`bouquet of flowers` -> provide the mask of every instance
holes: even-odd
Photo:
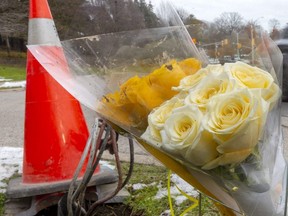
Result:
[[[176,96],[157,107],[148,116],[148,127],[145,133],[141,137],[148,142],[181,159],[205,170],[210,170],[220,166],[240,163],[253,153],[262,136],[268,113],[274,106],[280,95],[280,90],[270,74],[256,67],[253,67],[241,62],[228,63],[223,66],[219,65],[210,65],[201,69],[196,73],[181,79],[179,87],[172,87],[179,92]]]
[[[101,116],[109,121],[119,132],[132,134],[145,149],[185,180],[202,192],[228,207],[219,206],[220,211],[227,215],[235,215],[240,212],[247,215],[283,215],[285,191],[285,172],[286,166],[282,151],[282,138],[280,126],[281,66],[281,53],[274,43],[264,35],[260,35],[256,42],[257,49],[253,56],[256,62],[250,63],[239,62],[220,64],[211,64],[206,54],[196,47],[174,8],[170,4],[166,3],[161,5],[157,15],[163,26],[157,28],[137,30],[85,37],[61,42],[65,53],[65,59],[54,52],[52,48],[34,45],[28,47],[33,55],[56,80],[83,104],[94,110]],[[66,68],[62,67],[61,61],[68,61],[70,74],[66,74]]]

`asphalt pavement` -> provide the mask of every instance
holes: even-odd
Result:
[[[12,90],[0,90],[0,135],[1,139],[0,143],[0,147],[6,146],[15,147],[23,147],[24,129],[25,107],[25,89],[16,89]],[[287,158],[288,152],[288,103],[282,103],[281,110],[281,123],[283,132],[284,148],[285,157]],[[159,163],[140,146],[136,144],[134,145],[135,151],[135,162],[140,163],[151,164],[155,164],[159,165]],[[122,137],[119,142],[119,151],[120,157],[122,161],[129,161],[129,147],[128,142],[126,138]],[[94,121],[97,116],[95,112],[88,108],[82,106],[83,112],[85,116],[88,128],[92,128]],[[113,159],[113,156],[106,152],[103,159]]]
[[[0,143],[0,147],[6,146],[13,147],[23,147],[24,139],[24,130],[25,108],[25,89],[1,90],[0,88],[0,135],[1,139]],[[160,163],[144,150],[142,147],[135,143],[134,147],[135,157],[135,162],[156,165],[160,165]],[[129,161],[130,158],[128,140],[124,137],[120,137],[118,144],[119,148],[119,156],[122,161]],[[89,131],[92,127],[96,117],[97,117],[96,112],[82,105],[82,108],[86,121]],[[109,159],[113,160],[114,156],[109,154],[108,152],[104,152],[103,159]]]

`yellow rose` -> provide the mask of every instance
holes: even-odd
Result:
[[[198,60],[194,58],[189,58],[179,62],[179,65],[186,75],[191,75],[197,72],[201,67],[201,62]]]
[[[184,154],[186,149],[191,145],[199,141],[201,134],[202,128],[201,126],[202,114],[196,106],[186,105],[187,106],[180,107],[175,109],[166,121],[164,125],[164,129],[160,132],[162,140],[163,146],[162,144],[163,149],[173,154]]]
[[[265,89],[270,88],[270,87],[274,81],[273,77],[267,72],[257,67],[253,67],[243,62],[235,62],[237,63],[225,64],[225,70],[230,71],[232,76],[243,86],[249,88],[260,88]]]
[[[151,86],[153,88],[159,92],[163,95],[168,99],[172,98],[173,96],[177,94],[177,92],[173,91],[172,88],[174,86],[178,86],[181,79],[185,77],[186,75],[185,73],[181,68],[176,61],[171,61],[171,62],[154,71],[150,74],[147,77],[147,81]]]
[[[185,99],[185,104],[194,104],[198,106],[201,111],[205,111],[206,109],[206,105],[214,95],[223,94],[225,93],[233,90],[235,86],[235,82],[234,81],[229,79],[229,75],[224,72],[218,75],[214,74],[209,74],[206,78],[202,79],[202,81],[193,89],[191,89],[189,94]]]
[[[123,84],[120,87],[120,93],[119,103],[121,104],[125,104],[129,102],[130,103],[136,103],[137,101],[137,95],[135,90],[138,89],[138,86],[141,81],[141,78],[137,77],[139,76],[134,76],[129,79]]]
[[[172,98],[177,92],[172,90],[172,86],[178,86],[181,79],[189,74],[196,72],[201,67],[201,63],[197,59],[189,58],[191,59],[186,59],[180,62],[173,60],[150,73],[146,76],[142,77],[134,76],[121,85],[119,91],[103,96],[101,112],[104,116],[108,116],[116,122],[120,122],[127,127],[136,127],[141,130],[145,126],[146,128],[147,124],[146,117],[156,107],[160,106],[163,102]]]
[[[159,107],[155,109],[148,115],[149,133],[150,133],[152,138],[158,141],[161,141],[160,131],[164,128],[164,124],[166,121],[168,117],[170,117],[171,114],[174,109],[180,107],[184,105],[183,101],[175,97],[168,101],[167,101],[164,103]]]
[[[248,89],[240,89],[224,94],[213,97],[207,106],[207,113],[203,119],[203,126],[207,131],[213,135],[214,139],[218,144],[217,150],[220,154],[218,158],[204,165],[202,169],[211,169],[221,165],[236,163],[240,162],[247,158],[257,144],[261,135],[267,115],[269,107],[269,104],[262,99],[261,92],[252,92]]]

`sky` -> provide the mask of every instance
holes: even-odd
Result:
[[[216,18],[220,16],[221,13],[226,12],[237,12],[243,17],[245,21],[252,20],[257,20],[257,24],[258,23],[263,26],[264,29],[269,31],[269,26],[268,24],[270,19],[277,19],[280,23],[280,27],[283,28],[288,22],[288,0],[240,0],[236,1],[228,0],[176,0],[172,1],[176,8],[180,8],[185,9],[189,13],[193,14],[196,18],[201,20],[212,21]],[[162,0],[151,0],[152,4],[157,4]]]

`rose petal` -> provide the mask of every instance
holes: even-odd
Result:
[[[185,99],[185,104],[194,104],[198,106],[201,110],[205,112],[207,103],[209,102],[211,98],[217,95],[226,93],[231,91],[236,87],[235,85],[235,81],[229,79],[229,75],[228,74],[223,72],[224,73],[219,74],[213,73],[201,80],[199,84],[194,88],[189,90],[189,94]]]
[[[253,67],[243,62],[235,62],[237,63],[230,64],[226,64],[224,65],[225,69],[226,70],[231,72],[231,74],[240,84],[249,88],[269,88],[272,84],[274,81],[273,77],[267,72],[257,67]]]
[[[244,127],[230,138],[230,139],[226,140],[220,135],[215,135],[215,138],[219,144],[218,148],[217,146],[217,151],[222,154],[241,150],[245,149],[249,149],[254,147],[257,145],[259,138],[259,133],[262,128],[260,125],[260,119],[256,119],[252,121],[251,121]]]
[[[217,145],[217,144],[213,139],[212,135],[206,131],[203,131],[200,139],[199,142],[195,143],[188,148],[186,152],[183,152],[184,156],[185,159],[189,162],[196,166],[202,166],[212,160],[216,158],[219,154],[216,149]]]

